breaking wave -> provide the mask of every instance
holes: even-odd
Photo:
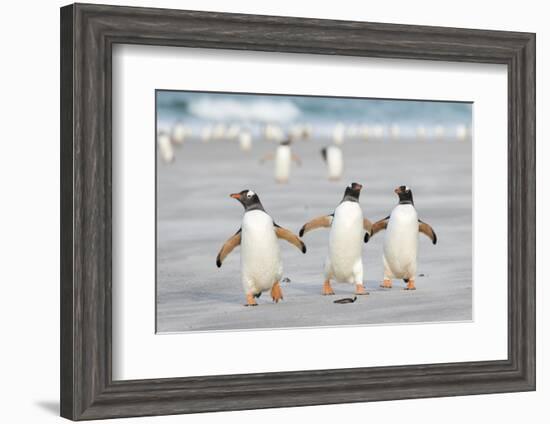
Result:
[[[283,123],[290,122],[300,117],[301,113],[300,109],[292,102],[284,100],[257,100],[239,101],[235,99],[213,98],[202,98],[188,104],[188,110],[190,114],[197,118],[216,121],[249,121],[272,122],[279,122]]]

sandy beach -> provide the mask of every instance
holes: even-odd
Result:
[[[273,162],[259,163],[260,158],[275,148],[275,144],[256,139],[251,152],[241,152],[236,142],[220,141],[205,143],[192,139],[175,149],[176,162],[168,165],[159,160],[157,167],[157,332],[173,332],[432,322],[472,320],[472,175],[471,142],[454,140],[424,141],[415,139],[362,141],[349,140],[342,146],[345,164],[344,178],[338,182],[328,181],[319,149],[330,143],[319,140],[299,141],[292,148],[304,162],[301,167],[294,166],[289,184],[276,184],[273,177]],[[383,233],[376,235],[363,247],[364,283],[371,295],[359,297],[353,304],[333,304],[336,299],[353,296],[353,285],[333,284],[336,296],[322,296],[323,266],[327,251],[328,229],[320,229],[304,236],[308,251],[305,255],[286,242],[280,240],[285,276],[292,281],[281,284],[285,299],[277,305],[272,302],[268,292],[263,294],[257,307],[244,307],[245,299],[240,278],[240,253],[237,247],[219,270],[214,262],[221,245],[240,227],[243,209],[237,201],[228,197],[229,193],[249,188],[257,192],[266,210],[278,224],[295,232],[312,217],[332,212],[341,199],[345,186],[353,181],[364,184],[360,201],[365,216],[374,221],[387,216],[398,200],[392,189],[403,184],[412,188],[419,217],[433,226],[439,238],[435,247],[426,236],[420,235],[419,244],[417,291],[403,291],[404,282],[394,281],[394,289],[381,289],[379,285],[383,277],[382,254]]]

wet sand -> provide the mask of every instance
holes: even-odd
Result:
[[[270,142],[256,141],[251,152],[241,152],[236,142],[218,141],[204,144],[192,139],[176,149],[176,161],[171,164],[157,163],[157,332],[174,332],[427,322],[463,321],[472,319],[472,174],[471,143],[467,141],[423,141],[411,140],[373,141],[349,140],[342,146],[345,164],[344,178],[338,182],[328,181],[320,150],[327,143],[317,140],[297,142],[293,148],[303,161],[302,167],[293,166],[290,182],[284,185],[275,183],[273,176],[273,162],[259,163],[260,158],[276,146]],[[435,247],[427,237],[420,235],[416,291],[403,291],[403,281],[394,281],[394,289],[381,289],[379,285],[383,276],[382,255],[383,233],[378,234],[365,245],[363,253],[365,285],[370,294],[350,304],[333,304],[336,299],[353,296],[353,285],[333,283],[336,296],[321,296],[323,265],[327,250],[328,229],[319,229],[303,237],[309,251],[304,255],[287,242],[280,241],[285,275],[292,282],[281,284],[285,300],[274,305],[267,291],[263,294],[257,307],[244,307],[245,299],[240,278],[240,250],[235,249],[219,270],[214,262],[221,245],[240,227],[243,209],[237,201],[228,197],[229,193],[249,188],[257,192],[266,210],[278,224],[296,232],[307,220],[319,215],[331,213],[341,199],[345,186],[354,180],[364,185],[360,200],[365,216],[374,221],[388,215],[397,202],[393,189],[399,185],[408,185],[412,188],[419,217],[432,225],[438,236],[438,243]]]

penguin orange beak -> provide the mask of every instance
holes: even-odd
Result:
[[[230,197],[235,199],[240,200],[241,196],[240,193],[233,193],[229,195],[231,196]]]
[[[401,189],[402,188],[398,187],[393,191],[397,194],[401,193]]]

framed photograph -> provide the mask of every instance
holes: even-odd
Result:
[[[433,101],[161,90],[156,92],[158,162],[157,167],[156,333],[347,326],[382,324],[472,321],[472,145],[471,141],[472,103]],[[397,286],[411,292],[411,297],[392,289],[394,280],[401,280]],[[418,264],[419,232],[427,237],[419,244],[425,260]],[[436,232],[425,217],[417,214],[429,214],[438,223]],[[240,262],[231,258],[236,248],[240,249]],[[252,313],[240,306],[262,306]],[[289,243],[288,249],[279,247],[278,238]],[[418,198],[426,199],[423,207],[413,202]],[[417,281],[424,289],[415,293]],[[237,187],[230,196],[228,187]]]
[[[72,420],[161,415],[535,390],[535,34],[526,33],[77,4],[61,8],[61,415]]]

